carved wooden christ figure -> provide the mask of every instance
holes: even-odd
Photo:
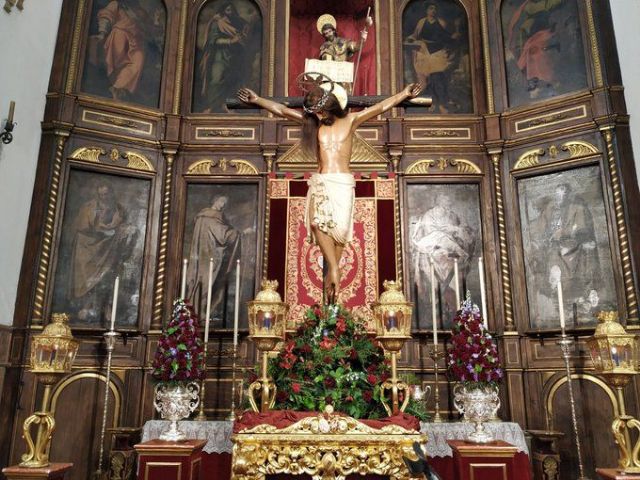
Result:
[[[336,302],[341,276],[339,265],[345,245],[353,238],[353,208],[355,196],[355,181],[349,167],[354,133],[361,124],[410,98],[416,97],[422,91],[422,84],[411,84],[399,93],[361,111],[352,113],[347,113],[347,95],[344,88],[321,75],[312,79],[307,75],[300,84],[307,93],[304,99],[303,113],[259,96],[250,89],[240,89],[237,97],[244,102],[254,104],[279,116],[302,124],[302,148],[318,159],[318,172],[310,177],[305,221],[312,236],[319,246],[328,267],[324,281],[325,297],[330,304]]]

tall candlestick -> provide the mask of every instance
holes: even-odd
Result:
[[[561,279],[558,279],[557,287],[557,291],[559,307],[560,324],[563,336],[564,336],[565,325],[565,321],[563,303],[563,295],[562,288]]]
[[[10,101],[10,105],[9,112],[7,120],[7,124],[9,124],[13,123],[15,107],[15,101]]]
[[[114,331],[116,316],[118,296],[119,284],[119,276],[116,276],[114,284],[114,289],[112,305],[111,314],[111,318],[110,331]]]
[[[182,279],[181,285],[180,298],[183,299],[185,298],[186,287],[186,283],[187,269],[188,261],[185,257],[183,260]]]
[[[238,323],[239,319],[240,297],[240,260],[238,259],[236,263],[236,279],[235,300],[234,321],[233,340],[233,344],[235,348],[238,343]]]
[[[205,332],[204,336],[205,342],[208,340],[209,332],[209,328],[211,313],[211,298],[212,294],[213,274],[213,258],[210,258],[209,266],[208,279],[207,302],[206,308],[205,327]]]
[[[456,309],[457,311],[461,304],[460,295],[459,280],[458,259],[454,257],[454,279],[455,287],[456,305]]]
[[[483,261],[483,257],[479,257],[478,264],[480,283],[481,305],[482,310],[483,322],[486,329],[488,329],[488,321],[487,314],[486,297],[485,282]]]
[[[431,257],[430,262],[431,291],[432,315],[433,337],[434,346],[437,346],[438,342],[438,333],[436,301],[436,295],[435,272],[433,260]]]

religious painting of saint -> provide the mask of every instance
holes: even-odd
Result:
[[[162,0],[94,0],[91,14],[88,38],[80,91],[122,102],[134,103],[150,107],[159,107],[160,90],[164,50],[166,22],[166,11]]]
[[[569,327],[593,326],[597,323],[593,315],[601,310],[615,308],[616,298],[611,255],[599,168],[594,166],[518,180],[518,190],[530,323],[532,329],[559,329],[559,310],[556,284],[561,280],[563,292],[565,317]]]
[[[240,259],[240,304],[239,323],[241,327],[247,327],[247,314],[246,303],[254,298],[256,275],[260,274],[260,267],[257,263],[258,201],[258,183],[218,183],[216,184],[189,184],[187,191],[187,206],[183,248],[183,257],[188,260],[186,288],[186,296],[193,304],[200,318],[205,319],[210,260],[213,260],[211,309],[211,328],[232,328],[235,310],[235,289],[236,261]]]
[[[197,41],[194,70],[194,85],[192,105],[192,111],[198,113],[226,113],[225,99],[234,97],[237,90],[244,86],[260,93],[262,62],[262,16],[256,4],[250,0],[213,0],[205,5],[198,17]]]
[[[456,0],[413,0],[407,4],[402,16],[403,55],[404,69],[404,83],[419,82],[426,86],[421,96],[433,97],[433,104],[426,113],[442,114],[473,113],[468,23],[464,8]],[[425,109],[414,109],[408,108],[408,112],[425,112]]]
[[[138,324],[138,317],[150,189],[150,180],[117,176],[73,169],[69,177],[55,278],[52,311],[69,313],[71,325],[78,327],[106,328],[110,320],[115,276],[120,276],[120,283],[117,310],[116,325],[121,328],[135,328]]]
[[[503,41],[505,51],[508,98],[509,106],[514,107],[542,100],[566,93],[583,89],[588,86],[587,81],[585,58],[577,0],[503,0],[501,10]]]
[[[437,321],[440,329],[450,329],[455,312],[460,308],[456,301],[454,274],[456,258],[458,263],[460,296],[463,301],[468,290],[474,302],[481,305],[478,259],[482,254],[482,231],[480,219],[480,197],[478,184],[443,184],[407,183],[406,188],[406,210],[405,247],[410,297],[415,304],[413,329],[432,330],[432,312],[430,262],[434,263],[434,274],[436,285],[436,299]]]

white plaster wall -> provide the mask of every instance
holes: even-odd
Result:
[[[636,171],[640,174],[640,42],[638,38],[638,25],[640,21],[640,0],[610,0],[611,9],[623,83],[627,110],[630,115],[630,124],[633,150],[636,167]]]
[[[16,101],[14,140],[10,145],[0,145],[0,324],[12,325],[15,302],[33,188],[41,134],[40,122],[43,118],[45,99],[51,68],[62,3],[62,0],[30,0],[25,2],[22,12],[14,8],[10,15],[0,8],[0,43],[2,50],[0,61],[0,126],[4,127],[10,100]]]

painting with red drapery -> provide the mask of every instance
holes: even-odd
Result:
[[[360,32],[365,26],[365,20],[368,8],[371,7],[370,15],[375,19],[372,0],[356,0],[347,2],[331,1],[321,2],[310,0],[292,0],[290,8],[289,30],[288,89],[288,94],[294,96],[302,95],[295,82],[297,76],[304,71],[305,59],[319,59],[320,47],[324,42],[324,38],[317,28],[317,22],[320,15],[329,14],[335,17],[337,36],[360,44]],[[368,28],[368,37],[363,46],[357,76],[356,88],[352,95],[378,95],[377,89],[376,54],[376,26],[374,21],[374,25]],[[358,52],[349,61],[356,63]]]
[[[377,301],[383,280],[396,279],[397,275],[395,238],[397,229],[395,212],[396,178],[359,178],[356,174],[356,197],[354,219],[354,240],[347,245],[341,263],[342,279],[338,301],[354,311],[355,315],[368,320],[372,318],[370,304]],[[271,178],[269,182],[269,219],[267,271],[267,278],[278,280],[280,293],[290,306],[288,328],[292,327],[301,320],[307,307],[315,303],[320,303],[322,298],[322,255],[318,246],[308,241],[308,234],[304,222],[305,202],[307,179],[286,178],[282,179]]]

